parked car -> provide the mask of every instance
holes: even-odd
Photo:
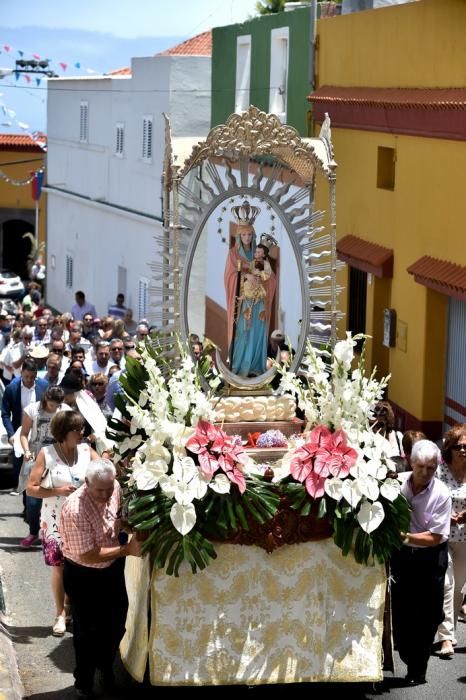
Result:
[[[12,447],[8,439],[7,433],[2,421],[0,419],[0,474],[2,475],[7,473],[12,476],[13,472],[13,461],[12,463],[13,454]],[[2,401],[5,388],[2,382],[0,380],[0,405]]]
[[[0,299],[0,311],[6,312],[8,314],[12,315],[16,315],[17,311],[17,305],[15,301],[13,299],[9,298],[4,298],[6,299]]]
[[[15,273],[5,269],[0,269],[0,296],[14,298],[24,295],[25,289],[24,285],[20,277]]]

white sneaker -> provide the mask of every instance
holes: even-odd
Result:
[[[52,628],[52,632],[53,636],[58,636],[60,637],[64,635],[66,631],[66,623],[64,615],[60,615],[56,617],[55,622]]]
[[[17,490],[13,490],[9,492],[9,495],[12,496],[18,496],[20,495],[18,491]]]

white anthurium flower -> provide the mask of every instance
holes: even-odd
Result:
[[[164,460],[168,463],[170,460],[170,453],[168,449],[157,439],[149,439],[141,449],[141,450],[146,456],[146,460],[153,461],[160,459]]]
[[[324,485],[324,489],[328,496],[337,501],[340,501],[343,495],[343,480],[337,477],[327,478]]]
[[[142,438],[139,433],[128,438],[126,438],[117,444],[117,450],[119,454],[123,454],[125,452],[129,450],[133,450],[138,448],[142,442]]]
[[[159,483],[160,487],[164,494],[168,498],[175,499],[175,494],[177,487],[177,481],[175,476],[172,474],[170,475],[165,475],[159,479]]]
[[[170,513],[170,517],[175,529],[183,535],[183,536],[190,532],[196,523],[196,512],[192,502],[185,505],[175,502],[172,507]]]
[[[373,476],[367,475],[362,477],[358,477],[356,481],[361,492],[367,498],[372,501],[374,501],[378,498],[379,494],[379,488],[377,480]]]
[[[342,495],[353,509],[356,507],[360,501],[363,495],[357,480],[345,479],[343,482],[342,491]]]
[[[230,487],[231,483],[227,476],[223,474],[218,474],[208,485],[211,489],[217,493],[221,494],[225,494],[230,492]]]
[[[151,490],[155,488],[158,484],[159,480],[155,473],[145,467],[144,464],[133,469],[132,475],[135,483],[136,483],[138,490]]]
[[[357,519],[362,529],[369,534],[378,528],[384,519],[385,515],[383,507],[379,501],[372,503],[368,501],[364,501],[361,506],[357,515]]]
[[[401,486],[397,479],[388,479],[381,485],[380,490],[381,495],[388,500],[393,502],[399,495],[401,491]]]
[[[202,478],[198,467],[190,457],[185,457],[181,459],[178,458],[174,460],[173,469],[173,475],[176,480],[176,485],[174,495],[177,502],[184,504],[191,502],[194,498],[201,499],[205,496],[208,486],[208,482]]]

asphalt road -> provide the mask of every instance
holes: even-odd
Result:
[[[0,567],[2,571],[8,626],[13,639],[25,696],[37,700],[60,700],[74,697],[72,672],[73,666],[72,634],[68,631],[62,639],[50,635],[54,612],[49,582],[49,571],[44,565],[39,547],[23,550],[18,544],[28,531],[20,515],[21,498],[10,496],[7,490],[0,490]],[[428,684],[414,688],[402,687],[402,679],[406,671],[404,665],[399,661],[396,676],[388,674],[385,683],[375,691],[372,686],[365,684],[309,684],[282,686],[236,687],[235,693],[252,693],[253,697],[264,696],[274,690],[303,692],[317,699],[339,696],[360,700],[366,698],[385,697],[390,700],[439,700],[464,700],[466,696],[466,624],[458,623],[458,645],[454,659],[446,662],[432,655],[428,671]],[[100,695],[101,699],[122,698],[134,699],[153,697],[162,690],[133,682],[120,665],[116,664],[116,675],[120,690],[118,695]],[[176,688],[176,692],[210,694],[219,692],[219,688]],[[171,688],[163,688],[163,693],[170,692]]]

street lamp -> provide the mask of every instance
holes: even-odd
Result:
[[[49,68],[49,59],[40,60],[32,59],[19,59],[15,61],[15,69],[10,72],[15,73],[21,73],[42,74],[47,75],[49,78],[60,77]]]

